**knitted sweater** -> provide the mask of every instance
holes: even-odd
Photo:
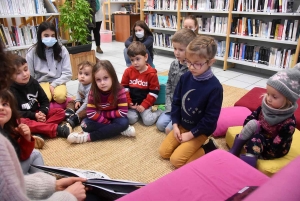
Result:
[[[125,117],[127,116],[128,109],[128,105],[124,88],[122,88],[118,93],[118,98],[116,103],[118,104],[114,105],[113,104],[113,98],[114,98],[111,93],[106,93],[100,92],[101,96],[101,104],[98,105],[99,110],[94,104],[93,94],[91,90],[88,98],[88,104],[86,109],[87,113],[87,117],[90,119],[103,124],[108,124],[112,121],[109,120],[116,118]]]
[[[158,96],[159,90],[160,88],[158,80],[157,71],[149,65],[147,63],[147,69],[145,72],[141,73],[132,66],[126,69],[123,75],[121,83],[125,89],[126,91],[127,100],[129,104],[131,103],[141,105],[146,109],[147,109],[153,105]]]
[[[62,59],[59,63],[58,61],[54,59],[54,55],[53,50],[52,48],[45,48],[46,61],[39,58],[36,53],[36,47],[30,48],[26,55],[26,59],[30,72],[31,76],[36,79],[39,83],[44,82],[50,82],[51,86],[55,87],[64,84],[70,80],[72,76],[72,72],[69,53],[68,52],[65,46],[60,47],[62,48],[61,55]]]
[[[42,173],[38,173],[24,176],[22,171],[14,149],[10,143],[5,137],[0,134],[0,179],[0,201],[21,201],[36,200],[59,201],[75,201],[77,200],[73,195],[66,191],[55,192],[56,179],[48,174]]]
[[[77,114],[82,111],[86,109],[87,104],[88,100],[88,97],[90,90],[92,84],[91,83],[87,85],[82,85],[84,84],[80,83],[79,82],[78,89],[76,96],[75,102],[80,102],[82,103],[80,108],[76,111],[76,115]]]
[[[180,80],[177,85],[174,95],[172,105],[171,118],[174,125],[175,123],[192,132],[195,138],[196,137],[202,134],[208,136],[212,134],[216,128],[219,116],[221,109],[223,98],[223,89],[218,79],[214,76],[207,80],[201,81],[196,81],[190,71],[181,76]]]

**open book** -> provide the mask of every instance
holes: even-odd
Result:
[[[80,177],[85,178],[88,180],[83,184],[88,187],[92,187],[92,191],[100,197],[106,198],[108,200],[114,200],[134,191],[141,187],[147,185],[145,183],[123,180],[110,179],[108,176],[103,173],[95,171],[78,169],[71,168],[57,167],[46,166],[32,165],[33,167],[37,168],[46,172],[52,173],[66,177]]]

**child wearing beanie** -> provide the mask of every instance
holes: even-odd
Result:
[[[238,157],[238,155],[245,144],[246,154],[240,156],[242,160],[256,168],[256,162],[258,158],[268,160],[282,157],[289,152],[292,141],[292,137],[294,133],[296,125],[296,120],[294,116],[294,113],[298,107],[297,102],[300,95],[300,62],[293,68],[284,70],[277,73],[268,79],[266,88],[267,92],[263,97],[262,105],[245,119],[244,126],[241,132],[236,138],[230,152]]]

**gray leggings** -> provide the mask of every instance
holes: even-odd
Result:
[[[24,175],[28,174],[32,174],[37,172],[41,172],[43,171],[36,169],[38,168],[31,167],[31,164],[36,165],[44,165],[44,163],[43,158],[41,154],[38,150],[34,149],[31,154],[29,158],[27,160],[23,161],[21,161],[21,165],[23,172]]]
[[[161,113],[159,110],[154,112],[151,111],[151,107],[145,110],[145,111],[141,113],[136,110],[132,109],[129,109],[127,115],[127,116],[129,120],[129,124],[131,125],[135,123],[139,120],[139,116],[141,116],[142,122],[143,120],[144,125],[149,126],[153,125],[157,120]]]

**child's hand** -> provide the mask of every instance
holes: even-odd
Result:
[[[137,102],[135,105],[132,103],[130,103],[129,106],[130,109],[137,109]]]
[[[35,114],[36,120],[39,122],[45,122],[46,121],[46,117],[45,114],[41,113],[43,112],[39,112]]]
[[[50,87],[50,92],[52,95],[53,97],[54,95],[54,87],[50,85],[49,89]]]
[[[16,131],[20,133],[20,135],[22,135],[26,140],[30,142],[31,140],[31,132],[29,127],[25,124],[22,124],[22,123],[18,125],[19,126],[15,128]]]
[[[141,113],[144,111],[145,111],[145,109],[142,105],[138,105],[136,108],[137,111]]]
[[[194,135],[190,132],[184,132],[186,133],[182,133],[181,136],[181,143],[186,142],[194,138]]]
[[[173,128],[173,132],[174,136],[179,143],[181,143],[182,140],[180,131],[177,125],[176,127],[174,123]]]
[[[76,102],[75,105],[75,109],[77,110],[81,107],[81,103],[80,102]]]

